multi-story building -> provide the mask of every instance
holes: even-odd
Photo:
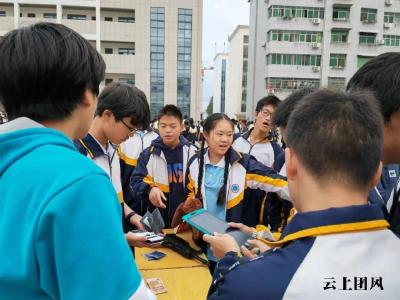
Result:
[[[179,106],[184,114],[199,118],[201,110],[202,87],[201,83],[202,31],[202,0],[56,0],[5,0],[0,2],[0,36],[15,28],[32,24],[40,21],[61,23],[77,31],[92,43],[103,56],[107,66],[105,84],[115,81],[126,82],[137,86],[145,92],[150,103],[152,115],[155,116],[160,107],[166,104],[174,104]]]
[[[227,108],[230,104],[229,102],[227,103],[226,93],[227,83],[227,72],[229,63],[228,62],[228,53],[222,52],[224,53],[217,53],[214,58],[215,83],[214,85],[213,108],[213,112],[215,113],[219,112],[226,113]]]
[[[218,53],[215,57],[214,61],[215,77],[215,84],[213,102],[213,112],[223,112],[232,118],[240,119],[245,118],[246,110],[247,88],[248,49],[249,37],[249,27],[246,25],[238,25],[233,32],[228,38],[229,46],[229,51],[226,53]]]
[[[228,115],[237,119],[245,119],[247,95],[247,80],[248,58],[249,26],[245,25],[238,25],[228,39],[229,45],[227,80],[226,98],[229,103],[226,107],[226,112]]]
[[[307,86],[319,87],[324,86],[343,88],[356,70],[371,58],[382,53],[400,51],[400,0],[305,0],[301,1],[279,0],[250,0],[250,23],[249,56],[247,116],[251,117],[254,106],[258,99],[270,93],[275,94],[282,99],[295,89]]]

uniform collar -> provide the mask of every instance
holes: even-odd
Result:
[[[331,208],[324,210],[296,214],[288,225],[287,225],[278,241],[272,243],[266,242],[269,244],[277,246],[284,244],[287,242],[307,237],[313,237],[321,235],[360,231],[377,230],[386,229],[389,225],[384,218],[384,214],[379,206],[371,204],[364,205],[359,205],[337,208]]]
[[[102,156],[107,155],[107,153],[97,140],[89,133],[84,137],[85,138],[79,140],[80,142],[85,148],[88,152],[91,158],[94,158]],[[110,144],[109,142],[109,146],[113,146]]]
[[[204,155],[204,165],[210,165],[222,168],[226,167],[225,166],[225,157],[221,157],[223,158],[216,164],[211,163],[209,158],[208,151],[208,149]]]

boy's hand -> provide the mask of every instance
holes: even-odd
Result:
[[[214,233],[214,236],[208,235],[204,235],[203,238],[204,241],[210,244],[210,248],[213,253],[214,256],[220,259],[222,259],[226,254],[227,253],[232,251],[234,252],[238,252],[241,250],[240,249],[234,238],[231,235],[225,234]]]
[[[146,242],[146,237],[142,236],[137,236],[132,233],[133,232],[129,232],[125,234],[125,237],[130,246],[142,248],[143,247],[148,247],[148,245]]]
[[[255,232],[255,229],[247,226],[241,223],[229,222],[228,224],[230,227],[238,229],[244,233],[251,235],[252,234]]]
[[[152,204],[156,207],[165,209],[166,207],[166,206],[163,201],[165,201],[167,200],[164,194],[161,190],[161,189],[157,187],[153,187],[150,191],[149,195],[149,199]]]
[[[261,241],[257,240],[248,240],[247,242],[251,245],[255,246],[254,247],[253,249],[249,250],[246,247],[242,246],[241,247],[241,251],[243,254],[243,255],[251,258],[261,254],[265,252],[271,248],[266,244]]]
[[[145,231],[145,229],[143,225],[140,221],[142,218],[143,217],[138,214],[136,214],[130,218],[130,223],[136,227],[138,229],[136,230],[141,230]]]

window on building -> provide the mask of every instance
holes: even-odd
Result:
[[[43,18],[50,19],[56,19],[56,13],[43,13]]]
[[[67,19],[76,20],[87,20],[87,16],[86,15],[76,14],[67,14]]]
[[[367,44],[372,45],[370,44],[375,44],[376,34],[377,33],[360,32],[359,35],[359,44]]]
[[[249,36],[247,35],[243,35],[243,43],[248,44],[249,42]]]
[[[135,53],[135,49],[133,48],[118,48],[118,54],[121,55],[134,55]]]
[[[113,48],[105,48],[105,54],[113,54]]]
[[[135,21],[135,17],[121,16],[123,17],[118,17],[118,22],[129,23],[134,23]]]
[[[267,37],[269,41],[278,41],[299,42],[321,42],[322,40],[322,32],[302,31],[289,31],[277,30],[273,30],[268,32],[268,36]]]
[[[113,21],[113,17],[104,17],[104,21],[111,22]]]
[[[349,32],[348,31],[338,30],[332,30],[331,35],[331,42],[334,43],[347,43],[348,41],[348,36]]]
[[[360,68],[365,64],[371,59],[374,57],[372,56],[364,56],[358,55],[357,58],[357,67]]]
[[[135,80],[133,75],[133,78],[119,78],[119,82],[122,83],[130,84],[131,85],[135,85]]]
[[[0,17],[6,17],[6,12],[4,11],[0,11]]]
[[[340,69],[345,68],[346,62],[346,54],[330,54],[330,67],[332,68],[336,68]]]
[[[96,16],[91,16],[91,20],[94,21],[96,21]]]
[[[350,17],[350,7],[348,6],[334,6],[333,9],[332,19],[336,21],[348,21]]]
[[[342,77],[328,77],[328,87],[333,88],[339,89],[341,90],[345,90],[345,83],[346,79]]]
[[[377,9],[363,8],[361,8],[361,14],[360,21],[361,21],[365,23],[376,23],[377,17]]]
[[[292,54],[288,54],[272,53],[274,54],[269,54],[267,60],[268,64],[274,64],[281,65],[279,64],[288,65],[311,66],[320,66],[321,64],[321,55],[310,55]]]
[[[385,45],[388,46],[400,46],[400,35],[396,36],[397,35],[384,35],[383,38],[384,36]]]
[[[323,19],[324,17],[324,10],[323,8],[315,7],[306,7],[286,6],[282,6],[272,5],[269,9],[268,13],[270,18],[271,17],[294,18],[318,18]]]
[[[27,13],[27,17],[30,18],[35,18],[36,16],[36,14],[34,13]]]
[[[165,9],[162,7],[151,7],[150,12],[150,108],[152,117],[156,117],[160,108],[164,106],[164,57],[165,35]]]
[[[268,78],[265,78],[266,84],[266,88],[268,89],[272,89],[276,91],[285,90],[291,90],[304,88],[308,87],[315,88],[319,88],[320,84],[320,80],[318,79],[296,78],[279,78],[272,77]]]

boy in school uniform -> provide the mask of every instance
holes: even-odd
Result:
[[[195,153],[197,148],[183,137],[181,135],[183,127],[182,122],[182,113],[175,105],[167,105],[158,113],[158,126],[160,137],[156,139],[152,142],[150,147],[143,151],[140,155],[137,166],[131,178],[131,187],[133,194],[138,196],[135,200],[146,199],[149,203],[151,209],[155,207],[159,208],[166,227],[170,227],[175,211],[179,204],[185,200],[185,184],[184,180],[188,163],[190,159]]]
[[[353,91],[366,89],[373,92],[380,104],[380,110],[384,120],[384,135],[383,154],[382,161],[385,167],[383,171],[381,180],[375,189],[371,192],[370,197],[371,202],[379,204],[385,213],[393,231],[400,236],[400,179],[395,180],[399,173],[395,174],[396,170],[396,166],[388,166],[392,164],[400,164],[400,110],[400,53],[396,52],[388,52],[371,59],[358,70],[350,80],[347,86],[347,90]]]
[[[121,170],[121,178],[124,198],[124,202],[134,211],[139,215],[143,215],[147,210],[148,205],[139,199],[135,201],[135,196],[132,192],[130,186],[130,180],[133,173],[137,165],[138,160],[140,155],[145,149],[149,147],[154,140],[160,136],[149,126],[147,129],[137,131],[125,141],[121,143],[118,149],[118,154],[120,158]]]
[[[252,259],[238,257],[240,249],[231,236],[225,234],[203,237],[210,244],[216,256],[222,258],[215,271],[213,283],[209,293],[209,299],[351,299],[397,299],[400,289],[396,275],[400,266],[400,240],[391,232],[380,208],[367,203],[368,193],[379,179],[381,172],[381,151],[383,143],[383,120],[374,96],[368,93],[348,93],[320,90],[305,97],[295,108],[289,119],[285,135],[288,146],[285,150],[287,177],[291,196],[295,207],[298,212],[287,226],[277,242],[267,242],[274,248]],[[375,253],[386,253],[378,258]]]
[[[120,144],[126,140],[138,130],[142,128],[146,128],[149,124],[150,114],[149,106],[143,92],[137,88],[124,83],[116,83],[105,87],[99,97],[96,114],[88,133],[85,137],[74,142],[79,152],[85,155],[91,159],[107,173],[116,191],[123,210],[122,218],[122,222],[124,226],[124,232],[128,233],[132,225],[139,229],[145,229],[140,222],[141,216],[133,211],[124,201],[123,187],[121,180],[121,169],[118,149]],[[136,238],[131,233],[127,235],[128,241],[137,246],[143,246],[140,238],[136,244],[133,239]]]
[[[14,30],[3,37],[0,44],[0,95],[10,122],[0,126],[0,188],[2,195],[0,202],[0,298],[6,299],[126,299],[133,297],[144,299],[153,299],[138,271],[122,231],[120,218],[121,210],[116,193],[106,173],[92,162],[77,152],[72,141],[84,137],[89,129],[97,104],[98,86],[104,78],[105,64],[100,54],[78,33],[60,24],[39,23]]]
[[[273,168],[278,171],[276,164],[278,157],[283,156],[283,151],[278,143],[270,141],[269,134],[272,127],[272,117],[275,111],[281,102],[276,96],[266,96],[258,101],[254,115],[255,123],[253,128],[241,135],[235,135],[234,138],[233,148],[237,151],[254,156],[259,162],[268,167]],[[252,201],[246,201],[243,210],[244,212],[242,222],[248,226],[254,226],[258,224],[262,224],[269,225],[272,231],[277,231],[285,225],[284,220],[286,220],[290,210],[291,206],[286,207],[278,196],[273,193],[266,193],[260,190],[249,190],[245,192],[245,199],[252,199]]]

